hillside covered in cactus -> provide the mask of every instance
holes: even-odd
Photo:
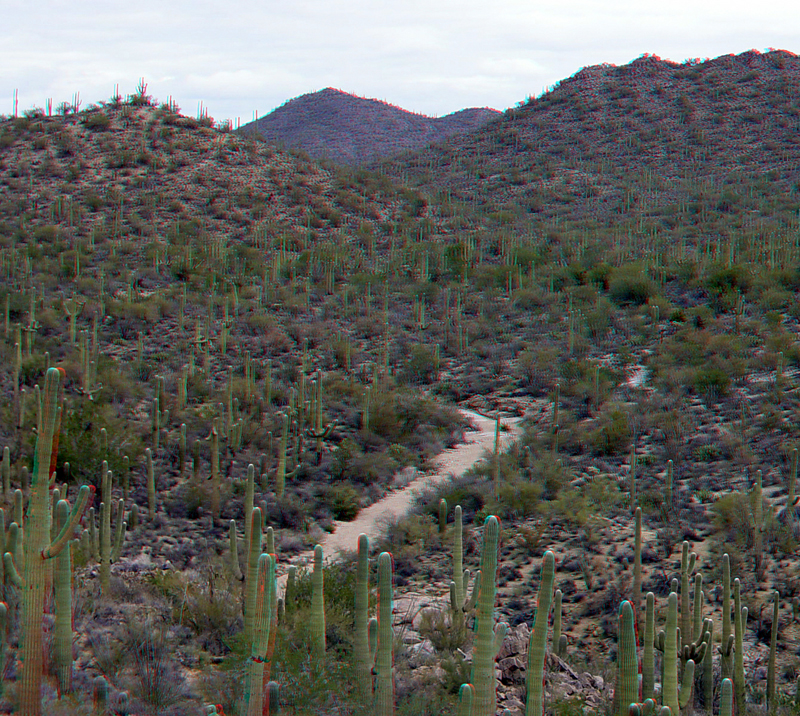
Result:
[[[589,68],[458,140],[368,168],[336,167],[190,116],[141,92],[54,117],[37,110],[0,120],[0,443],[2,447],[3,671],[0,713],[41,714],[354,714],[548,714],[676,711],[792,713],[797,701],[800,595],[794,558],[800,533],[795,509],[800,375],[800,253],[795,148],[797,57],[777,50],[676,65],[646,56],[624,67]],[[437,454],[470,438],[468,408],[519,431],[519,439],[437,490],[421,493],[414,514],[387,526],[386,536],[351,545],[360,555],[325,564],[316,545],[340,524],[434,465]]]

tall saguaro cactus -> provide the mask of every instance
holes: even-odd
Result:
[[[354,648],[356,676],[362,698],[365,702],[371,693],[372,684],[370,670],[370,663],[368,629],[368,603],[369,599],[368,560],[369,541],[367,534],[361,534],[358,539],[358,556],[355,595],[355,637]]]
[[[326,631],[324,601],[323,552],[322,545],[317,544],[314,550],[314,565],[312,577],[312,608],[311,623],[313,652],[316,659],[321,662],[324,656],[326,645]]]
[[[74,506],[58,535],[50,542],[51,504],[49,491],[54,475],[60,419],[59,392],[62,372],[51,367],[46,373],[40,428],[37,439],[28,506],[24,527],[24,565],[22,577],[17,572],[12,555],[8,552],[4,555],[4,568],[22,588],[22,642],[20,648],[22,666],[19,688],[20,701],[19,716],[41,716],[41,686],[43,671],[43,621],[47,571],[46,560],[58,556],[66,546],[88,502],[91,488],[82,486]]]
[[[548,550],[544,555],[541,572],[541,577],[537,600],[537,606],[534,624],[530,636],[528,652],[526,716],[542,716],[544,712],[543,683],[543,676],[548,626],[548,619],[552,601],[555,570],[555,557],[553,552]]]
[[[618,676],[615,692],[615,702],[617,703],[619,716],[627,716],[629,704],[638,702],[639,693],[638,678],[638,663],[634,613],[631,603],[626,600],[620,605],[619,623],[619,640],[618,659],[619,663]]]
[[[481,577],[475,624],[476,644],[473,655],[472,676],[471,681],[475,688],[476,694],[474,709],[475,716],[494,716],[496,709],[496,690],[495,659],[508,625],[500,624],[495,630],[494,621],[494,611],[496,591],[496,573],[498,556],[499,524],[496,516],[492,515],[485,520],[481,561]]]
[[[391,716],[394,712],[393,646],[392,612],[393,592],[392,580],[393,570],[393,562],[392,555],[387,552],[382,552],[378,559],[378,612],[377,645],[375,660],[376,685],[375,690],[375,716]]]

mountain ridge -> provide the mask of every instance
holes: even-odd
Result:
[[[252,133],[290,149],[300,149],[316,159],[327,159],[344,164],[354,164],[419,148],[431,143],[439,142],[448,137],[470,131],[501,115],[500,111],[490,108],[465,108],[441,117],[433,117],[408,111],[385,101],[362,97],[329,87],[322,90],[291,99],[269,114],[241,127],[238,131],[244,134]]]

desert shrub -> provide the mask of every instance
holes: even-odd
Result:
[[[111,121],[108,115],[101,111],[96,111],[91,113],[83,120],[83,124],[89,129],[97,131],[101,131],[109,128]]]
[[[408,383],[415,384],[426,383],[434,379],[437,371],[437,361],[435,353],[429,346],[418,344],[411,347],[407,361],[403,371],[403,377]]]
[[[103,460],[107,460],[110,468],[116,476],[123,474],[123,456],[128,455],[133,466],[142,451],[141,443],[137,436],[121,421],[117,419],[111,407],[88,399],[82,399],[69,407],[63,412],[59,442],[58,463],[59,472],[63,471],[63,463],[70,462],[70,479],[79,485],[86,484],[98,486],[101,467]],[[108,451],[102,450],[101,431],[105,427],[108,438]]]
[[[360,493],[349,484],[331,486],[328,491],[326,498],[326,502],[330,509],[335,520],[346,521],[352,521],[357,515],[361,506],[361,502]]]
[[[516,363],[516,373],[523,381],[526,388],[531,391],[549,391],[555,386],[556,378],[553,372],[553,365],[557,364],[559,355],[557,348],[545,348],[536,349],[530,348],[523,351],[519,354]]]
[[[631,436],[631,432],[627,415],[623,409],[617,405],[611,404],[605,408],[596,421],[596,426],[592,429],[587,437],[587,443],[595,454],[604,455],[612,455],[627,449]]]
[[[656,291],[655,284],[645,274],[641,267],[634,265],[626,265],[615,270],[609,283],[609,297],[619,305],[638,305],[646,303],[651,296],[655,295]]]
[[[694,390],[708,400],[714,401],[727,395],[731,382],[730,376],[721,367],[713,366],[702,367],[696,370],[692,379],[692,385]]]

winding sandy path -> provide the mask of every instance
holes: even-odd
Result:
[[[421,490],[434,487],[446,481],[452,475],[459,476],[483,457],[485,451],[494,449],[495,420],[468,410],[461,410],[462,414],[469,419],[475,429],[467,433],[467,441],[453,448],[446,449],[433,460],[434,471],[419,476],[404,488],[389,493],[383,499],[360,511],[356,519],[350,522],[335,521],[335,531],[324,536],[320,542],[324,549],[326,563],[339,558],[342,552],[356,551],[358,538],[361,533],[367,534],[371,541],[384,535],[388,524],[409,512],[416,496]],[[505,418],[500,421],[506,429],[501,432],[501,449],[507,446],[518,437],[520,418]],[[313,563],[313,549],[295,556],[288,562],[299,567],[306,566],[311,567]],[[279,588],[285,587],[286,573],[278,577]],[[283,562],[284,569],[289,564]]]

